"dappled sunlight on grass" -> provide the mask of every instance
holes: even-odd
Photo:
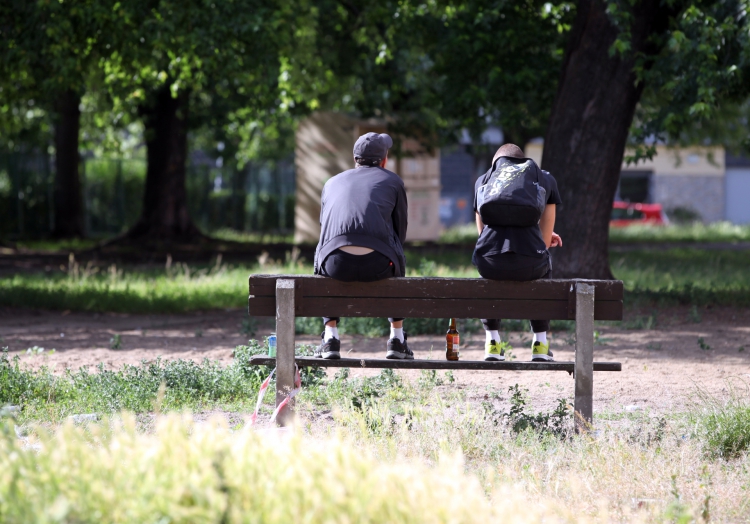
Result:
[[[105,312],[138,313],[175,313],[200,310],[247,307],[248,276],[252,274],[312,274],[313,268],[309,261],[299,258],[299,254],[289,253],[284,260],[270,260],[267,255],[259,257],[258,262],[246,265],[217,264],[198,266],[181,263],[169,264],[160,268],[136,269],[114,266],[78,265],[73,259],[65,269],[42,273],[19,273],[0,279],[0,306]],[[624,280],[626,288],[626,302],[643,298],[685,303],[750,306],[750,270],[747,263],[747,253],[742,251],[707,251],[683,249],[638,251],[611,254],[612,269],[615,277]],[[471,251],[418,256],[407,252],[407,277],[428,276],[466,278],[479,278],[478,272],[471,264]]]
[[[610,241],[617,243],[656,243],[679,242],[703,242],[707,243],[720,242],[727,242],[750,241],[750,225],[736,225],[729,222],[719,222],[708,224],[699,223],[683,224],[672,224],[664,226],[644,225],[635,224],[625,227],[616,227],[610,228]]]

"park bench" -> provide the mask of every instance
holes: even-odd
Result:
[[[295,363],[300,367],[347,367],[403,369],[568,371],[574,375],[575,383],[574,407],[577,431],[584,430],[593,418],[593,371],[622,371],[620,362],[593,362],[594,320],[621,320],[623,312],[623,283],[619,281],[573,279],[520,282],[449,278],[392,278],[371,283],[341,282],[326,277],[306,275],[254,275],[249,278],[249,315],[254,316],[276,316],[277,358],[258,355],[251,357],[250,365],[276,365],[276,402],[277,406],[294,387]],[[478,318],[576,320],[575,362],[556,362],[409,360],[342,358],[338,360],[327,360],[310,357],[295,357],[295,317],[319,317],[324,315],[347,317],[461,318]],[[293,407],[290,403],[279,415],[278,422],[284,426],[290,419]]]

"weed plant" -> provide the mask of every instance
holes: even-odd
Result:
[[[719,399],[712,397],[702,390],[698,392],[699,403],[696,410],[691,413],[691,419],[694,429],[694,434],[698,436],[704,444],[704,452],[713,457],[736,458],[746,454],[750,449],[750,388],[745,384],[741,384],[741,388],[733,384],[726,399]]]
[[[23,420],[36,419],[59,420],[67,416],[84,413],[109,414],[125,410],[137,413],[152,412],[158,397],[161,410],[249,409],[253,404],[261,382],[267,377],[271,370],[266,367],[251,366],[247,363],[252,355],[265,353],[266,349],[253,340],[248,345],[235,347],[233,360],[227,367],[206,359],[201,363],[188,360],[144,361],[137,365],[126,365],[115,371],[105,369],[101,363],[93,372],[84,367],[76,371],[67,370],[64,375],[54,375],[45,366],[37,371],[21,367],[19,356],[8,358],[7,347],[0,356],[0,405],[9,404],[21,407]],[[304,387],[310,387],[318,383],[325,374],[320,368],[304,368],[301,373]],[[311,348],[302,346],[297,349],[300,355],[311,355]]]

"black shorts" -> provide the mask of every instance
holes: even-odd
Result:
[[[376,251],[363,255],[355,255],[337,249],[328,256],[321,265],[320,274],[343,282],[372,282],[396,276],[393,262],[386,256]],[[340,317],[323,317],[324,323],[331,321],[339,321]],[[403,318],[389,318],[390,322],[403,320]]]

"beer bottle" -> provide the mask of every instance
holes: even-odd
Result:
[[[456,327],[456,320],[451,317],[446,337],[446,359],[450,361],[455,361],[459,360],[460,337]]]

